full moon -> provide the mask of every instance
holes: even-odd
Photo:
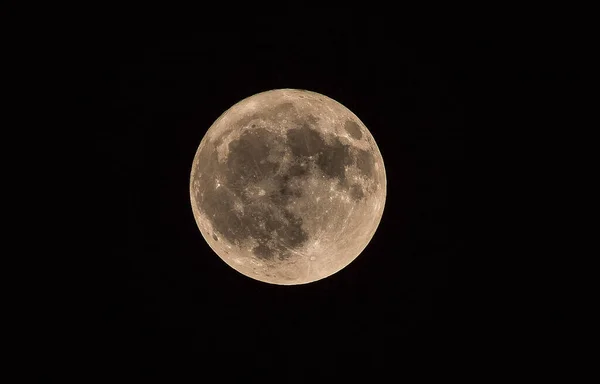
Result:
[[[190,182],[190,194],[193,213],[201,234],[215,253],[233,269],[255,280],[278,285],[293,285],[309,283],[331,276],[347,266],[364,250],[373,237],[382,217],[386,198],[386,177],[383,159],[373,136],[357,116],[340,103],[324,95],[305,90],[279,89],[256,94],[237,103],[222,114],[206,132],[193,159]]]

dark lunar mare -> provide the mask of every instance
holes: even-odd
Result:
[[[230,243],[239,245],[243,240],[254,239],[259,244],[253,250],[256,256],[265,259],[290,257],[289,248],[293,249],[299,247],[308,240],[308,234],[301,228],[302,220],[284,208],[288,201],[302,192],[289,186],[289,177],[275,177],[275,173],[280,163],[266,161],[270,147],[274,147],[279,137],[261,128],[252,130],[246,131],[239,138],[229,143],[229,155],[226,162],[218,163],[216,147],[205,147],[199,157],[194,179],[199,181],[201,187],[195,196],[200,208],[211,222],[214,230]],[[279,186],[274,194],[263,199],[253,199],[244,192],[248,185],[258,182],[263,179],[274,180]],[[236,201],[243,209],[236,209]],[[271,234],[276,230],[276,238]],[[217,186],[216,179],[221,185]]]
[[[254,239],[259,244],[253,250],[254,254],[261,259],[284,259],[291,256],[289,249],[299,248],[309,240],[309,236],[302,228],[302,219],[289,211],[285,206],[291,201],[305,193],[296,181],[307,177],[310,164],[316,165],[328,178],[339,180],[340,186],[348,191],[351,198],[359,200],[365,197],[361,187],[346,180],[344,167],[355,163],[359,170],[367,176],[372,178],[374,159],[370,152],[354,148],[352,153],[350,146],[344,144],[336,137],[331,137],[328,144],[320,133],[310,127],[316,120],[313,116],[308,116],[299,123],[297,121],[284,137],[257,126],[246,131],[237,139],[229,143],[229,154],[226,162],[218,163],[216,146],[206,146],[200,154],[193,179],[199,181],[200,187],[196,195],[199,207],[210,220],[215,231],[232,244],[237,244],[248,239]],[[278,173],[283,159],[283,153],[277,154],[275,161],[268,161],[269,152],[278,146],[283,139],[295,158],[285,175]],[[275,183],[276,187],[273,192],[263,198],[250,197],[245,191],[248,186],[265,179]],[[289,103],[284,103],[270,111],[269,117],[289,112],[293,105]],[[346,128],[354,138],[361,132],[357,127]],[[243,207],[243,211],[235,208],[236,200]],[[216,179],[220,180],[221,186],[217,188]]]
[[[347,132],[355,139],[361,139],[362,137],[362,133],[359,126],[355,121],[351,120],[347,120],[345,123],[344,127]]]
[[[352,165],[352,158],[350,155],[349,146],[340,142],[336,137],[333,141],[333,144],[327,144],[320,133],[310,128],[308,124],[304,124],[299,129],[290,129],[287,133],[287,142],[292,152],[300,161],[309,162],[315,162],[324,174],[330,178],[334,178],[339,179],[342,184],[345,180],[345,165]]]

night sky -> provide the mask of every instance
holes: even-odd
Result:
[[[465,243],[472,234],[466,234],[466,202],[471,194],[464,187],[466,121],[471,121],[485,132],[482,116],[494,103],[480,100],[486,88],[517,80],[490,68],[501,69],[503,41],[459,26],[415,21],[410,14],[352,9],[308,9],[289,6],[277,11],[278,16],[258,16],[199,13],[197,22],[151,19],[129,27],[128,19],[119,23],[119,29],[100,27],[85,40],[84,87],[91,88],[94,117],[92,121],[98,198],[95,212],[102,224],[102,238],[96,242],[95,283],[90,299],[96,326],[82,335],[94,369],[104,374],[123,373],[128,377],[163,377],[178,382],[189,377],[206,382],[227,382],[230,375],[251,381],[271,378],[284,383],[362,377],[389,377],[397,383],[405,371],[431,373],[433,360],[438,373],[445,370],[460,333],[456,325],[467,322],[456,308],[454,261],[463,257]],[[220,114],[245,97],[274,88],[300,88],[322,93],[344,104],[362,120],[375,138],[383,157],[387,176],[387,200],[380,226],[365,251],[345,269],[324,280],[301,286],[275,286],[252,280],[229,268],[208,246],[194,222],[189,197],[189,178],[194,153],[208,128]],[[434,360],[436,353],[447,357]]]
[[[93,338],[110,371],[124,369],[133,376],[166,374],[175,363],[175,371],[220,372],[244,376],[248,372],[277,377],[286,382],[330,375],[352,376],[353,367],[369,370],[392,366],[422,353],[448,332],[452,303],[449,278],[450,261],[461,253],[464,241],[462,206],[459,176],[464,160],[465,85],[467,68],[463,67],[461,43],[436,33],[400,28],[380,14],[363,15],[349,10],[299,13],[291,10],[280,20],[269,19],[245,24],[243,15],[237,16],[240,27],[221,33],[212,30],[215,23],[193,25],[184,33],[162,33],[153,29],[94,36],[94,86],[98,88],[95,147],[100,159],[99,172],[101,201],[97,210],[106,225],[99,268],[103,273],[102,284],[97,287],[97,314],[101,320]],[[227,266],[208,246],[195,224],[189,198],[189,178],[193,157],[202,137],[217,117],[236,102],[255,93],[277,88],[300,88],[322,93],[344,104],[358,116],[370,130],[382,152],[387,174],[387,201],[381,224],[367,248],[353,263],[335,275],[312,284],[286,287],[266,284],[247,278]],[[309,15],[302,28],[291,27]]]

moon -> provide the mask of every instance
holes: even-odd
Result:
[[[252,279],[278,285],[294,285],[310,283],[333,275],[351,263],[366,247],[374,235],[382,217],[386,198],[386,177],[383,159],[373,136],[357,116],[340,103],[324,95],[310,91],[293,89],[277,89],[256,94],[242,100],[223,113],[210,127],[201,141],[193,159],[190,180],[190,195],[193,214],[202,235],[213,251],[233,269]]]

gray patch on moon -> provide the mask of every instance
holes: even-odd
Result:
[[[355,200],[361,200],[364,196],[363,190],[362,189],[360,185],[354,184],[351,187],[350,185],[349,193],[351,198]]]
[[[325,142],[319,133],[308,126],[308,123],[297,129],[291,129],[287,131],[287,143],[293,155],[307,157],[316,155],[326,149]]]
[[[302,190],[299,186],[292,183],[291,180],[292,180],[290,175],[278,175],[273,178],[275,186],[272,192],[268,195],[268,199],[274,204],[278,206],[285,206],[291,202],[295,198],[302,196]]]
[[[340,142],[337,137],[330,137],[327,141],[323,135],[311,128],[308,124],[305,124],[297,129],[290,129],[287,133],[287,144],[295,156],[302,158],[302,160],[314,163],[320,168],[322,172],[330,178],[336,178],[343,182],[345,174],[345,166],[352,164],[352,159],[349,153],[349,146]]]
[[[338,179],[343,183],[345,179],[345,166],[352,164],[352,158],[349,152],[349,146],[341,143],[338,139],[334,144],[328,147],[319,157],[317,163],[323,172],[329,177]]]
[[[229,155],[224,163],[220,163],[214,158],[205,160],[216,165],[209,180],[204,175],[197,172],[196,177],[200,178],[205,186],[202,196],[196,199],[200,202],[200,207],[209,219],[215,231],[219,232],[229,243],[238,245],[247,240],[255,241],[258,245],[254,247],[253,252],[260,259],[270,259],[276,257],[284,259],[290,256],[289,249],[295,249],[305,243],[308,237],[302,228],[302,219],[290,213],[286,207],[290,200],[301,195],[301,189],[295,188],[291,181],[294,176],[275,177],[279,162],[268,161],[269,147],[281,138],[261,128],[244,132],[237,140],[229,142]],[[264,190],[256,195],[245,193],[249,187],[264,180],[275,187],[268,195]]]
[[[362,134],[361,130],[359,126],[355,121],[351,120],[347,120],[344,125],[345,130],[355,139],[360,139],[362,138]]]
[[[289,102],[284,102],[282,103],[277,105],[269,114],[271,116],[280,116],[288,114],[292,111],[296,109],[293,103]]]
[[[257,128],[257,129],[246,131],[241,135],[239,139],[233,141],[228,144],[230,154],[227,158],[227,162],[228,172],[226,173],[228,182],[232,185],[243,187],[247,184],[249,180],[261,178],[265,175],[272,174],[276,168],[278,164],[268,161],[260,162],[266,158],[269,152],[269,146],[274,144],[273,135],[263,128]]]
[[[369,178],[373,177],[375,161],[376,161],[372,153],[368,151],[357,149],[356,160],[356,166],[363,174]]]
[[[269,259],[273,258],[274,254],[274,253],[273,249],[267,246],[263,243],[259,243],[259,245],[252,249],[254,253],[258,258],[263,259]]]

